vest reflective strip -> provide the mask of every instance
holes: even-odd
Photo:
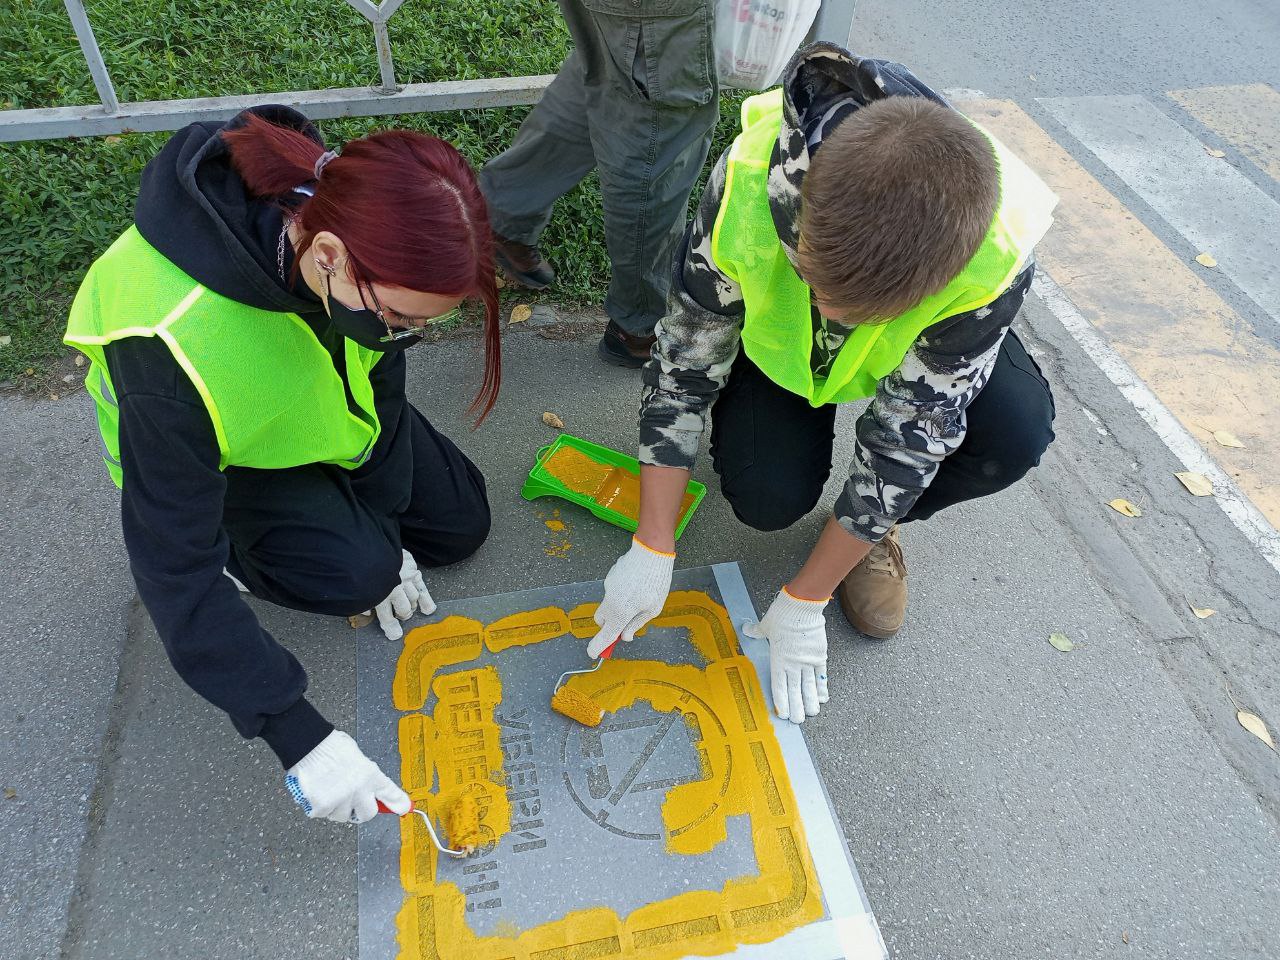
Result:
[[[118,409],[119,405],[113,393],[110,385],[106,377],[104,370],[100,367],[98,370],[101,396],[112,406]]]
[[[206,291],[205,286],[197,284],[155,327],[124,327],[107,336],[76,335],[75,340],[86,344],[105,345],[132,336],[148,337],[154,335],[160,330],[175,322],[188,312],[195,303]]]
[[[220,450],[220,469],[225,469],[229,460],[229,448],[222,419],[207,386],[197,370],[168,329],[173,324],[183,317],[205,293],[207,288],[197,283],[154,327],[130,327],[115,331],[111,336],[86,336],[76,338],[83,342],[102,345],[130,336],[159,336],[166,344],[175,360],[182,368],[203,400],[209,413]],[[114,407],[119,405],[107,387],[104,391],[104,396]],[[104,388],[107,383],[103,375]]]
[[[363,463],[369,456],[374,441],[372,439],[367,442],[365,447],[357,457],[347,459],[347,462],[359,465]]]
[[[156,328],[156,332],[167,344],[172,355],[182,368],[201,397],[209,414],[220,450],[219,470],[225,469],[230,459],[230,447],[220,413],[209,389],[203,378],[177,341],[169,331],[165,325],[178,318],[172,314]],[[190,297],[186,298],[193,304],[198,297]],[[204,288],[199,286],[198,290],[202,293]]]
[[[103,400],[113,407],[119,408],[118,401],[113,392],[103,369],[99,367],[99,394]],[[121,462],[113,456],[107,446],[105,437],[99,431],[99,437],[103,447],[103,460],[117,467],[121,467]]]

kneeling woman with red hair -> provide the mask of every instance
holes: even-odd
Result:
[[[108,471],[122,491],[122,531],[137,587],[176,670],[194,690],[227,713],[243,737],[263,737],[285,766],[287,788],[308,816],[355,822],[372,818],[380,800],[397,813],[408,812],[409,797],[307,701],[305,670],[256,620],[239,591],[297,610],[342,616],[375,610],[389,638],[401,637],[400,619],[435,608],[419,570],[466,559],[485,541],[491,523],[484,480],[477,467],[406,400],[404,349],[419,341],[423,327],[454,316],[468,297],[484,304],[486,371],[472,410],[482,419],[496,400],[500,379],[497,299],[487,213],[472,170],[452,145],[408,130],[381,132],[328,152],[311,122],[289,108],[267,107],[243,113],[227,124],[197,123],[175,134],[144,171],[133,225],[91,266],[72,307],[66,339],[92,361],[85,384],[95,400]]]

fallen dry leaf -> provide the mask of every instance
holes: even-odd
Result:
[[[12,788],[4,788],[3,794],[6,800],[11,800],[17,798],[17,793],[16,789]]]
[[[1126,499],[1118,498],[1108,502],[1108,505],[1117,512],[1128,517],[1138,517],[1142,516],[1142,511],[1135,505]]]
[[[555,429],[562,430],[566,427],[563,420],[554,413],[550,412],[543,412],[541,419],[544,424]]]
[[[1189,492],[1195,496],[1208,496],[1213,495],[1214,491],[1212,484],[1207,477],[1202,474],[1194,472],[1180,472],[1174,474]]]
[[[49,395],[49,399],[55,401],[60,399],[60,395],[56,393],[51,392]]]
[[[1210,157],[1217,158],[1222,158],[1226,156],[1225,152],[1215,148],[1205,147],[1206,152]]]
[[[368,625],[373,622],[375,618],[372,613],[360,613],[348,617],[348,623],[353,629],[358,629]]]
[[[86,361],[84,354],[77,353],[74,358],[74,362],[75,366],[79,367],[83,367]]]
[[[1195,260],[1203,266],[1209,268],[1217,267],[1217,261],[1212,255],[1207,252],[1202,252],[1195,257]]]
[[[115,135],[109,135],[104,138],[105,142],[112,145],[120,143],[122,141],[122,137]]]
[[[4,335],[0,337],[0,346],[8,346],[11,342],[11,335]]]
[[[509,321],[510,324],[516,324],[528,321],[532,315],[532,308],[526,304],[518,304],[512,309]]]
[[[1121,938],[1123,943],[1128,944],[1129,942],[1129,935],[1128,931],[1124,931]]]
[[[1268,745],[1271,749],[1275,751],[1275,744],[1270,733],[1263,720],[1253,713],[1238,709],[1237,716],[1238,722],[1244,729]]]
[[[1233,448],[1243,448],[1245,445],[1233,434],[1227,431],[1213,431],[1213,436],[1216,442],[1222,446]]]
[[[498,290],[505,289],[508,285],[503,275],[500,272],[495,275],[495,284]]]
[[[1216,614],[1216,610],[1212,608],[1199,608],[1189,604],[1190,608],[1195,616],[1199,619],[1206,619]]]
[[[1074,649],[1074,643],[1065,635],[1061,633],[1052,633],[1049,638],[1049,643],[1058,650],[1062,652],[1069,652]]]

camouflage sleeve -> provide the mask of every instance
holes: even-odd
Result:
[[[986,384],[1004,338],[1030,287],[1035,265],[1029,264],[1002,295],[986,307],[945,319],[922,333],[897,369],[879,382],[875,397],[857,422],[855,452],[848,480],[833,509],[837,520],[847,532],[867,542],[878,542],[909,510],[933,479],[943,459],[961,446],[967,427],[965,410]]]
[[[711,173],[696,215],[686,231],[673,260],[674,269],[666,316],[656,325],[656,347],[644,371],[639,427],[639,460],[644,464],[689,468],[694,465],[708,410],[726,381],[738,351],[744,310],[739,284],[718,270],[711,256],[711,234],[724,190],[727,153],[721,157]]]

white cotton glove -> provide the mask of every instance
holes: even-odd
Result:
[[[408,813],[412,805],[409,796],[383,773],[375,763],[367,758],[348,734],[335,730],[285,773],[286,789],[309,818],[324,818],[341,823],[362,823],[371,819],[378,813],[377,802],[381,801],[393,812],[401,816]]]
[[[403,630],[399,622],[412,616],[416,609],[425,615],[431,615],[438,607],[431,597],[414,559],[407,550],[402,550],[401,582],[384,601],[377,605],[372,613],[376,614],[380,626],[389,641],[403,638]],[[368,616],[372,611],[365,611]]]
[[[588,645],[586,654],[594,659],[619,638],[628,643],[634,639],[635,633],[661,612],[670,591],[675,554],[655,551],[633,537],[631,549],[614,564],[605,579],[605,595],[593,617],[601,629]]]
[[[817,601],[795,598],[783,587],[761,622],[744,624],[743,633],[757,639],[765,639],[769,642],[772,694],[777,715],[798,724],[803,722],[806,716],[817,716],[821,704],[828,701],[826,666],[827,646],[824,609],[829,600]]]

